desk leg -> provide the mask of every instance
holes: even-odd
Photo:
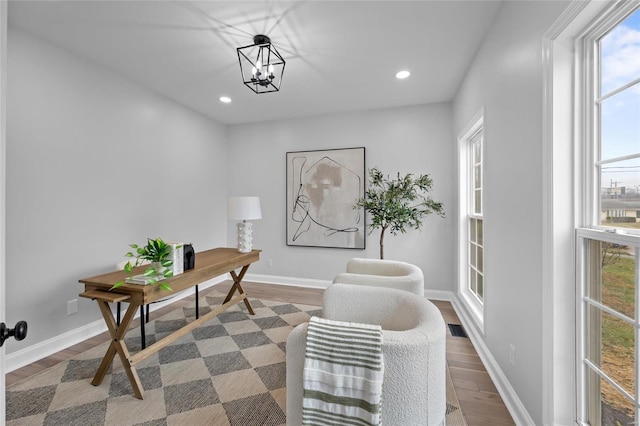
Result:
[[[140,322],[141,344],[141,349],[145,349],[146,347],[146,338],[145,323],[148,322],[148,311],[147,314],[147,318],[145,321],[145,313],[144,306],[140,305]],[[149,306],[148,304],[147,307]]]
[[[239,275],[236,274],[235,271],[231,271],[230,274],[234,282],[223,303],[227,303],[232,297],[236,290],[241,294],[245,294],[245,293],[240,284],[240,283],[249,267],[249,265],[245,265],[241,270]],[[244,302],[248,310],[251,315],[256,315],[248,299],[245,297]]]
[[[195,318],[198,319],[199,319],[199,292],[198,285],[195,285]]]
[[[95,386],[100,385],[103,380],[108,368],[112,363],[116,353],[118,354],[122,363],[124,369],[128,377],[136,397],[142,400],[144,390],[136,370],[129,362],[130,355],[124,343],[124,337],[134,317],[139,305],[134,303],[130,303],[120,325],[116,325],[114,318],[107,301],[96,299],[112,339],[111,343],[91,383]]]

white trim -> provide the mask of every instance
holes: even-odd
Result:
[[[580,83],[582,76],[578,66],[582,52],[574,41],[584,34],[584,29],[592,26],[595,17],[619,1],[608,2],[573,0],[545,33],[542,42],[543,119],[542,162],[542,210],[543,226],[542,241],[542,319],[543,323],[542,360],[543,381],[542,386],[542,420],[545,425],[576,423],[576,358],[568,364],[566,355],[568,351],[574,352],[576,339],[575,314],[569,322],[566,317],[575,310],[575,288],[566,285],[576,283],[574,228],[585,223],[585,219],[578,216],[591,201],[585,197],[580,185],[587,176],[579,174],[583,169],[573,167],[585,163],[584,153],[576,145],[590,130],[577,127],[572,123],[581,120],[579,109],[573,106],[583,104],[584,86],[573,86],[573,81]],[[554,93],[554,85],[562,89]],[[567,92],[565,88],[573,88],[574,92]]]
[[[483,105],[473,116],[459,134],[457,142],[458,168],[458,224],[457,228],[458,236],[458,248],[457,259],[458,281],[456,291],[470,316],[473,325],[484,335],[484,305],[468,289],[468,276],[469,260],[468,249],[469,245],[468,220],[471,215],[468,212],[470,203],[469,194],[470,179],[468,166],[469,158],[468,142],[479,130],[483,130],[482,159],[484,163],[486,149],[484,141],[486,133],[485,116],[485,109]],[[486,294],[486,287],[487,279],[483,271],[483,295]],[[485,219],[481,216],[484,231],[484,223]],[[485,237],[483,232],[483,247]],[[484,187],[482,193],[484,200]],[[487,253],[483,253],[485,258]]]
[[[426,299],[452,302],[454,299],[454,293],[450,291],[442,290],[424,289],[424,296]]]
[[[255,274],[247,274],[243,280],[246,282],[256,282],[268,284],[284,285],[300,287],[315,288],[327,289],[333,282],[329,280],[323,280],[300,278],[295,278],[282,276]]]
[[[21,349],[6,356],[6,368],[5,373],[8,373],[72,346],[108,330],[102,318],[91,323],[33,345]],[[150,312],[153,312],[185,297],[193,296],[193,291],[188,289],[165,301],[156,303],[150,305]],[[231,277],[227,274],[205,282],[199,285],[200,292]],[[136,313],[136,318],[140,315]]]

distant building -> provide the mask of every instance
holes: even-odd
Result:
[[[607,198],[603,197],[601,201],[601,223],[610,222],[623,221],[616,218],[634,218],[637,223],[640,218],[640,197],[634,194],[633,198],[629,197]],[[620,188],[606,188],[609,189],[624,189],[624,187]],[[629,219],[625,219],[624,221],[629,221]]]

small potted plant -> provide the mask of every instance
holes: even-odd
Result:
[[[125,254],[125,257],[135,258],[135,262],[129,261],[124,265],[124,271],[130,274],[134,268],[140,266],[145,261],[150,262],[150,266],[141,274],[145,277],[145,283],[150,284],[155,284],[164,279],[173,276],[173,271],[171,267],[174,261],[170,259],[172,252],[172,246],[159,238],[154,239],[148,238],[145,246],[139,246],[136,244],[130,244],[130,246],[135,252],[130,251]],[[173,291],[168,283],[160,283],[159,287],[164,290]],[[111,290],[117,288],[124,284],[125,280],[120,280],[112,286]]]

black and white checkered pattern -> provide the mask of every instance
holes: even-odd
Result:
[[[100,386],[94,387],[90,383],[107,348],[107,342],[7,388],[7,426],[26,425],[280,425],[285,423],[285,341],[292,328],[320,312],[319,307],[281,302],[250,299],[256,315],[249,315],[241,302],[135,366],[145,390],[145,400],[136,400],[118,357]],[[177,309],[147,324],[145,328],[147,346],[195,319],[195,308],[191,306]],[[210,306],[220,306],[225,296],[214,290],[200,299],[200,314],[210,312]],[[140,332],[139,328],[130,330],[126,337],[127,346],[131,353],[140,350]]]

